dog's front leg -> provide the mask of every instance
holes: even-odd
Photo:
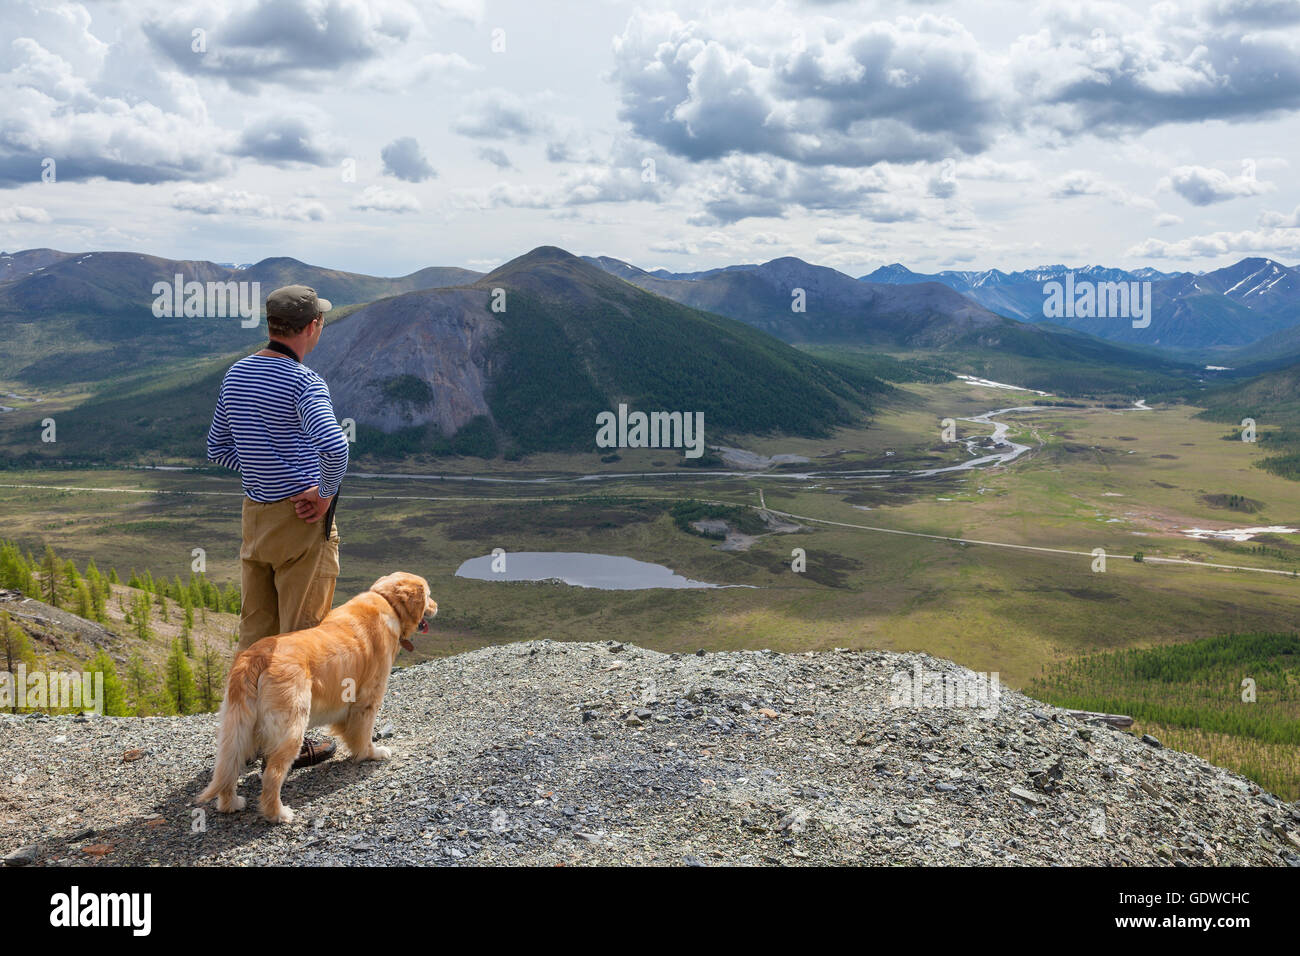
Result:
[[[391,755],[391,751],[386,747],[374,745],[372,739],[374,725],[377,717],[378,703],[369,703],[362,706],[355,706],[350,712],[343,730],[343,739],[352,755],[353,760],[357,762],[368,760],[387,760]]]

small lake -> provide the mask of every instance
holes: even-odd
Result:
[[[732,587],[688,579],[663,566],[626,557],[578,552],[509,552],[504,555],[505,571],[494,571],[492,554],[466,560],[456,571],[456,576],[489,581],[558,581],[572,586],[610,590],[709,588]]]

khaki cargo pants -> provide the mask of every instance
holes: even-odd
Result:
[[[242,602],[238,653],[261,638],[316,626],[331,609],[339,570],[338,531],[334,524],[327,541],[321,521],[308,524],[297,516],[292,500],[261,504],[245,497],[243,502],[241,559],[242,573]]]

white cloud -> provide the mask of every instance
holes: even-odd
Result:
[[[486,147],[480,147],[475,154],[480,158],[501,170],[511,169],[514,165],[509,156],[505,151],[496,147]]]
[[[251,119],[244,127],[235,146],[230,150],[233,155],[254,159],[272,166],[289,167],[303,165],[322,166],[329,165],[340,151],[327,132],[328,122],[320,112],[305,107],[299,110],[262,114]]]
[[[426,30],[421,6],[411,0],[232,0],[219,6],[204,2],[174,5],[162,16],[149,16],[141,27],[155,48],[186,74],[219,78],[241,92],[254,93],[260,83],[271,81],[306,86],[322,75],[373,61],[398,51]]]
[[[1277,228],[1300,228],[1300,205],[1290,213],[1284,213],[1273,211],[1266,211],[1261,213],[1258,219],[1259,226]]]
[[[1032,162],[1022,160],[1010,162],[997,161],[986,156],[980,156],[956,162],[955,175],[960,180],[972,180],[1005,183],[1016,183],[1033,182],[1040,178],[1040,173]]]
[[[473,64],[460,54],[435,52],[410,60],[400,57],[377,62],[364,68],[358,77],[357,84],[380,93],[406,92],[433,80],[445,80],[469,75],[481,71],[481,67]]]
[[[835,229],[824,228],[818,230],[814,236],[814,240],[817,244],[824,245],[833,245],[849,243],[854,243],[858,241],[857,237]]]
[[[0,223],[49,223],[53,220],[44,208],[21,205],[5,207],[0,207]]]
[[[205,215],[223,215],[298,221],[322,221],[329,217],[325,204],[315,200],[299,198],[282,205],[276,204],[267,196],[242,190],[227,190],[215,184],[191,184],[178,188],[172,200],[173,208]]]
[[[717,159],[737,153],[764,155],[811,164],[868,165],[883,161],[934,161],[958,154],[981,152],[991,144],[992,130],[1002,124],[994,65],[965,26],[952,19],[929,14],[843,27],[825,19],[808,20],[776,7],[758,18],[746,11],[733,11],[687,20],[673,12],[635,12],[614,44],[615,66],[613,76],[619,88],[621,115],[635,133],[676,154],[695,160]],[[790,42],[797,30],[804,43]]]
[[[453,130],[462,135],[474,138],[502,141],[525,140],[552,128],[552,120],[540,110],[539,96],[525,97],[503,89],[496,88],[473,93],[467,98],[458,118],[453,122]]]
[[[18,36],[0,48],[0,187],[40,181],[45,159],[53,159],[56,180],[66,182],[102,178],[139,183],[211,179],[229,172],[230,161],[211,146],[222,139],[191,84],[172,74],[150,73],[151,84],[144,94],[121,95],[99,80],[108,58],[106,45],[89,32],[89,15],[76,4],[47,9],[20,3],[13,6],[17,23],[10,24],[6,8],[6,34],[25,19],[32,36]]]
[[[388,189],[377,185],[366,186],[361,194],[351,204],[351,208],[358,210],[395,213],[421,212],[421,205],[416,197],[404,191]]]
[[[1228,255],[1250,255],[1261,254],[1277,257],[1292,257],[1300,254],[1300,232],[1284,229],[1267,228],[1259,230],[1225,231],[1190,237],[1172,243],[1150,238],[1130,248],[1125,255],[1148,259],[1180,259],[1213,258]]]
[[[1102,197],[1118,204],[1147,209],[1156,209],[1156,203],[1148,197],[1138,195],[1087,170],[1075,169],[1058,177],[1050,183],[1049,197],[1055,199],[1067,199],[1088,196]]]
[[[1193,205],[1202,206],[1223,202],[1234,198],[1250,196],[1273,191],[1277,187],[1272,183],[1258,180],[1253,174],[1245,173],[1236,177],[1230,177],[1221,170],[1200,166],[1189,165],[1174,168],[1159,184],[1160,189],[1171,189]]]
[[[1300,108],[1300,8],[1296,0],[1205,0],[1125,6],[1091,0],[1042,0],[999,22],[969,0],[899,5],[658,1],[626,16],[610,5],[560,26],[570,43],[555,50],[521,34],[519,24],[544,23],[472,0],[184,0],[171,4],[86,4],[77,0],[8,0],[0,55],[0,189],[11,189],[6,216],[47,244],[81,241],[68,209],[98,237],[109,223],[128,221],[153,249],[175,241],[184,255],[257,255],[266,230],[248,227],[274,219],[333,223],[329,210],[412,211],[431,205],[457,225],[453,237],[424,243],[419,215],[373,224],[394,242],[359,244],[339,227],[315,229],[293,253],[366,263],[464,260],[502,252],[502,235],[524,244],[556,243],[598,251],[656,239],[708,268],[785,246],[832,262],[878,248],[883,261],[961,261],[970,254],[989,265],[1025,267],[1078,250],[1091,261],[1114,261],[1145,234],[1193,238],[1147,246],[1158,256],[1254,253],[1299,225],[1300,190],[1283,171]],[[419,137],[413,163],[389,162],[388,171],[420,187],[382,177],[381,150]],[[334,163],[356,157],[362,183],[342,192]],[[1216,160],[1227,151],[1256,157],[1257,178]],[[490,54],[489,29],[509,30],[509,54]],[[38,184],[46,156],[56,160],[58,193]],[[53,211],[53,223],[16,219],[15,209]],[[207,29],[207,54],[190,50],[192,28]],[[120,190],[78,184],[99,179],[133,184]],[[1266,192],[1278,211],[1258,211]]]
[[[400,137],[387,145],[381,151],[384,173],[409,182],[420,182],[436,177],[438,173],[429,162],[415,137]]]
[[[661,240],[652,242],[647,247],[650,252],[684,255],[698,255],[700,246],[692,242],[685,240]]]

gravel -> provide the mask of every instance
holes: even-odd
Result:
[[[190,804],[208,780],[214,754],[216,716],[130,719],[0,715],[0,857],[6,865],[552,865],[559,864],[768,865],[772,864],[965,865],[1300,865],[1300,805],[1287,804],[1236,774],[1101,724],[1088,725],[1004,687],[995,716],[964,708],[891,707],[892,677],[916,668],[969,680],[970,671],[927,655],[850,650],[787,655],[763,651],[667,655],[624,644],[538,641],[485,648],[394,672],[380,720],[392,760],[355,765],[342,757],[290,774],[283,794],[298,816],[291,825],[268,825],[253,810],[261,782],[251,766],[240,787],[251,809],[228,816]]]

